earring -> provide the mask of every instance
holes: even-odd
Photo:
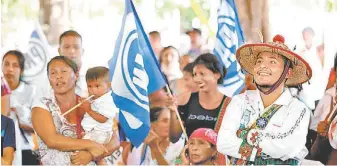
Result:
[[[22,77],[23,79],[22,75],[20,75],[19,80],[19,81],[23,81],[23,80]]]

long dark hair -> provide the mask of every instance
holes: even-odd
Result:
[[[220,77],[217,82],[219,83],[217,84],[222,84],[223,82],[223,80],[226,74],[226,70],[224,66],[220,63],[216,56],[210,53],[204,53],[206,54],[201,54],[194,62],[193,66],[199,65],[199,64],[203,65],[214,73],[219,73],[220,75]]]
[[[18,59],[19,64],[21,72],[22,74],[24,70],[25,58],[22,52],[21,52],[17,50],[11,50],[7,52],[6,52],[3,57],[2,61],[4,61],[5,58],[9,55],[13,55],[17,57]]]

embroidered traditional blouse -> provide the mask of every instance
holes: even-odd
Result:
[[[264,109],[264,107],[258,90],[248,91],[244,93],[233,97],[227,108],[219,133],[218,132],[217,148],[219,152],[234,158],[244,158],[244,154],[248,156],[245,160],[251,161],[263,154],[265,158],[281,159],[282,161],[290,159],[302,160],[308,152],[305,146],[308,127],[310,119],[310,111],[305,104],[301,102],[296,98],[292,97],[289,90],[285,89],[281,96],[270,106]],[[246,130],[246,141],[248,143],[243,145],[243,139],[237,136],[237,131],[250,128],[255,122],[261,126],[250,130]],[[262,117],[266,111],[274,112],[269,109],[278,109],[273,113],[267,114],[272,116]],[[253,147],[251,151],[245,151],[246,146]],[[265,129],[257,129],[261,127]],[[248,152],[248,155],[243,153]]]

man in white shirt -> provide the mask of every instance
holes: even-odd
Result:
[[[303,90],[299,92],[299,97],[311,110],[315,110],[319,100],[323,97],[328,83],[328,79],[331,67],[331,61],[326,58],[325,59],[325,60],[329,60],[324,62],[324,58],[319,57],[318,52],[316,47],[313,43],[313,39],[315,35],[314,31],[311,27],[307,27],[302,31],[303,39],[305,43],[305,48],[299,52],[300,56],[306,61],[307,61],[310,66],[312,69],[312,77],[309,82],[310,83],[304,83],[303,86]]]
[[[73,30],[69,30],[62,33],[59,38],[59,46],[58,51],[60,56],[65,56],[74,61],[77,65],[79,69],[79,75],[78,79],[76,83],[75,92],[80,97],[84,98],[88,97],[88,93],[87,86],[85,78],[86,71],[82,68],[82,63],[81,59],[84,52],[84,50],[82,44],[82,39],[81,35],[77,32]],[[49,84],[45,86],[47,87],[41,87],[38,92],[37,90],[37,95],[36,99],[38,100],[43,96],[46,94],[51,92],[52,90],[51,86]]]
[[[249,90],[242,94],[234,96],[227,108],[218,134],[217,145],[217,150],[221,153],[227,155],[230,159],[232,164],[277,165],[275,164],[288,165],[297,165],[305,157],[308,152],[305,146],[307,131],[310,119],[310,111],[305,104],[292,96],[287,86],[298,86],[310,79],[311,75],[311,69],[307,63],[284,44],[284,38],[279,35],[274,37],[273,42],[254,44],[247,44],[241,47],[237,51],[237,59],[243,69],[252,75],[257,88],[257,90]]]
[[[202,37],[202,33],[200,29],[194,28],[193,29],[185,33],[190,37],[191,46],[187,54],[187,55],[191,56],[194,61],[200,54],[207,53],[211,51],[204,46],[203,45]]]
[[[308,62],[312,70],[312,77],[308,83],[304,83],[302,86],[303,89],[299,92],[298,97],[302,101],[311,109],[313,114],[317,106],[319,101],[323,98],[328,83],[329,77],[330,72],[333,65],[333,60],[328,58],[329,57],[324,57],[324,45],[316,46],[313,41],[315,34],[314,30],[310,27],[308,27],[303,29],[302,33],[303,39],[305,43],[305,47],[301,50],[300,50],[299,54],[304,60]],[[307,138],[307,142],[306,146],[310,150],[317,136],[316,132],[310,129]]]
[[[75,91],[76,94],[81,97],[84,98],[88,97],[88,93],[87,86],[85,78],[85,75],[86,71],[83,71],[81,58],[84,52],[83,46],[82,43],[82,36],[77,32],[73,30],[68,30],[61,34],[59,40],[59,46],[58,51],[61,56],[65,56],[74,61],[77,65],[79,69],[79,77],[76,84]]]

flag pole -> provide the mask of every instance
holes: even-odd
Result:
[[[81,102],[79,103],[75,106],[70,109],[66,112],[60,115],[63,116],[64,116],[68,114],[74,110],[82,104],[93,97],[95,96],[93,95],[91,95],[91,96],[87,98]]]
[[[180,116],[177,108],[175,108],[175,111],[176,115],[178,118],[179,123],[185,136],[187,141],[188,141],[188,137],[186,131],[184,127]],[[172,97],[172,93],[167,83],[166,85],[166,89],[170,96],[171,95]]]

